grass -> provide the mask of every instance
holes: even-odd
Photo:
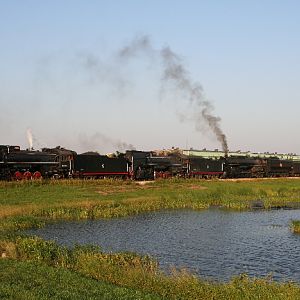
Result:
[[[294,220],[291,222],[291,226],[290,226],[293,233],[295,233],[300,234],[300,220]]]
[[[22,182],[0,182],[0,218],[22,215],[34,215],[53,219],[57,218],[74,219],[123,216],[140,212],[174,208],[183,208],[202,209],[211,206],[221,206],[225,208],[240,210],[252,208],[253,201],[260,200],[266,209],[274,207],[297,206],[300,202],[300,189],[299,180],[284,179],[274,180],[240,181],[213,181],[179,180],[173,179],[141,185],[130,181],[102,180],[81,181],[77,180]]]
[[[118,299],[130,300],[137,299],[157,300],[162,298],[157,296],[141,292],[137,290],[119,287],[114,285],[102,282],[83,276],[82,275],[63,268],[54,268],[40,263],[3,259],[0,262],[0,299],[16,299],[37,300],[68,299],[72,300],[97,299],[113,300]]]
[[[9,299],[22,299],[23,294],[28,299],[121,299],[294,299],[300,299],[300,287],[292,283],[280,283],[264,279],[251,279],[244,275],[233,279],[227,283],[215,283],[205,281],[185,271],[174,270],[173,274],[169,275],[162,274],[154,260],[131,253],[106,254],[96,247],[76,247],[71,250],[38,238],[22,236],[20,231],[27,228],[44,226],[46,223],[64,219],[69,220],[119,217],[149,211],[178,208],[204,209],[213,206],[220,206],[229,209],[241,210],[250,209],[257,203],[266,210],[275,207],[298,207],[300,200],[300,179],[216,181],[207,181],[172,179],[140,184],[136,182],[111,180],[79,180],[12,182],[0,182],[0,255],[7,257],[0,260],[0,298]],[[44,275],[50,273],[53,283],[45,282]],[[71,286],[72,279],[76,283],[78,289]],[[85,284],[91,288],[84,289]]]

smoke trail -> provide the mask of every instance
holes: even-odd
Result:
[[[139,53],[145,53],[149,56],[151,56],[155,55],[155,51],[152,46],[150,40],[148,36],[142,36],[135,39],[128,45],[119,51],[119,57],[122,58],[127,58],[136,56]]]
[[[217,117],[213,113],[214,106],[204,97],[202,86],[198,83],[194,83],[189,77],[189,74],[178,55],[173,52],[169,47],[164,47],[159,51],[154,49],[148,37],[146,35],[133,40],[130,44],[123,48],[119,53],[119,58],[124,59],[128,59],[134,57],[139,53],[143,53],[147,56],[158,56],[162,60],[163,72],[162,82],[163,86],[168,82],[172,82],[178,90],[184,93],[188,96],[190,103],[195,105],[197,110],[197,114],[195,119],[196,123],[196,129],[199,131],[204,131],[200,123],[204,121],[209,127],[221,144],[226,156],[228,152],[228,148],[226,136],[223,132],[220,125],[221,118]]]
[[[91,136],[87,136],[86,134],[80,134],[79,137],[79,143],[88,149],[93,150],[99,149],[99,147],[102,147],[106,145],[113,146],[115,150],[119,151],[130,150],[135,150],[135,147],[131,144],[126,143],[122,141],[111,138],[101,133],[97,132]]]
[[[108,84],[111,92],[116,93],[117,96],[123,96],[123,94],[126,94],[126,89],[129,84],[128,80],[122,76],[118,65],[115,65],[116,62],[112,61],[108,62],[110,59],[108,58],[104,61],[94,55],[90,53],[81,53],[78,57],[80,61],[83,68],[87,70],[90,75],[88,80],[90,84],[94,85],[99,83],[99,82]]]
[[[27,139],[29,146],[29,150],[32,150],[33,148],[33,137],[32,132],[30,128],[29,127],[26,131]]]

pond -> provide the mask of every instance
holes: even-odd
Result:
[[[131,251],[152,256],[159,262],[161,268],[167,272],[172,265],[181,268],[185,268],[205,278],[222,281],[226,281],[235,275],[246,273],[251,276],[260,277],[272,274],[273,280],[292,280],[300,283],[300,235],[296,235],[290,232],[289,225],[291,220],[300,218],[300,210],[284,210],[235,212],[216,209],[211,209],[202,211],[184,210],[172,210],[148,213],[115,219],[108,219],[71,222],[62,222],[49,225],[44,228],[27,231],[45,239],[57,241],[61,245],[72,246],[76,244],[87,244],[100,245],[102,250],[115,252],[120,251]]]

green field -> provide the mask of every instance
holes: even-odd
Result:
[[[266,209],[282,207],[299,207],[300,199],[300,179],[234,180],[207,181],[172,179],[153,182],[140,182],[109,180],[88,180],[0,182],[0,253],[2,257],[0,261],[0,299],[212,299],[300,299],[300,286],[292,283],[276,283],[267,278],[263,279],[249,279],[245,274],[224,284],[204,281],[186,271],[176,270],[170,275],[163,274],[152,259],[132,253],[107,254],[94,247],[76,247],[71,250],[38,238],[22,236],[21,230],[33,227],[39,227],[56,220],[70,220],[119,217],[153,210],[189,208],[198,210],[216,206],[226,209],[243,210],[255,207]]]

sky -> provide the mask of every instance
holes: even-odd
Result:
[[[20,145],[23,149],[29,147],[26,135],[27,130],[32,131],[34,148],[61,146],[78,152],[93,151],[104,153],[129,149],[148,150],[176,147],[190,149],[222,149],[222,145],[211,125],[203,116],[206,108],[226,139],[230,150],[237,150],[259,152],[300,153],[299,129],[300,125],[300,1],[256,0],[249,1],[219,0],[191,0],[187,1],[171,0],[158,1],[118,0],[68,0],[0,0],[0,144]],[[162,55],[167,48],[172,55],[172,67],[177,67],[181,77],[166,75],[171,62]],[[123,56],[124,49],[131,49],[133,53]],[[201,92],[195,98],[193,93],[196,89]]]

